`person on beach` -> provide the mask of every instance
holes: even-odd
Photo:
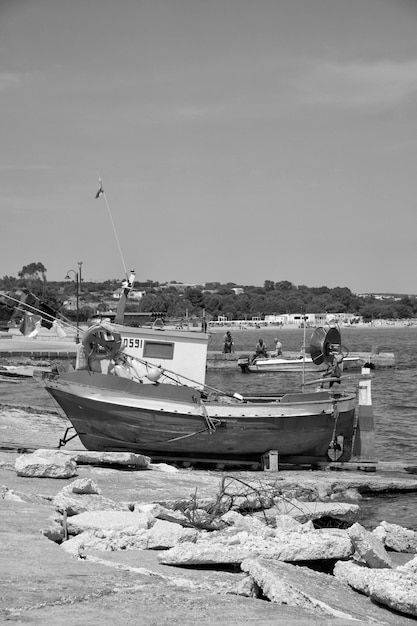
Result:
[[[223,353],[230,353],[234,352],[234,344],[231,333],[230,331],[227,331],[223,339]]]
[[[275,346],[275,350],[272,355],[273,356],[278,356],[282,355],[282,344],[277,337],[274,340]]]
[[[268,356],[267,349],[262,338],[260,338],[257,344],[255,349],[255,353],[252,360],[253,361],[258,358],[267,358]]]

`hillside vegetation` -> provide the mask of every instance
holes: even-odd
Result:
[[[150,280],[136,283],[133,290],[144,293],[139,300],[131,299],[126,308],[130,311],[159,313],[167,317],[201,316],[205,314],[207,319],[215,319],[219,316],[225,316],[230,319],[250,319],[255,316],[262,318],[266,315],[310,313],[347,313],[363,317],[364,321],[376,319],[408,319],[417,317],[417,297],[407,295],[377,295],[357,296],[348,287],[308,287],[304,285],[295,285],[287,280],[276,282],[266,279],[263,286],[249,286],[232,284],[208,283],[204,285],[188,286],[176,282],[163,284]],[[0,280],[0,291],[16,291],[26,287],[55,309],[70,317],[74,317],[74,301],[77,285],[74,279],[60,282],[47,282],[46,269],[40,262],[23,267],[17,278],[5,276]],[[108,280],[100,283],[80,281],[79,286],[79,320],[86,320],[98,311],[114,310],[118,302],[113,296],[121,284],[121,280]]]

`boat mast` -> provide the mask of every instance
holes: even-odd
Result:
[[[99,188],[95,196],[95,199],[100,198],[102,195],[105,202],[116,241],[125,273],[126,278],[122,284],[122,292],[119,301],[115,318],[114,323],[123,324],[126,304],[128,296],[133,286],[135,278],[135,271],[131,270],[130,276],[128,276],[126,264],[124,258],[120,244],[119,238],[117,233],[111,212],[109,203],[106,196],[101,177],[99,177]]]
[[[122,292],[119,301],[114,322],[118,324],[124,324],[124,316],[126,304],[130,291],[132,290],[135,278],[135,271],[131,269],[131,273],[128,279],[124,280],[122,284]]]

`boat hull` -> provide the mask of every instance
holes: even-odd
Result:
[[[355,394],[335,400],[326,392],[288,395],[262,401],[237,403],[229,402],[202,402],[199,392],[193,389],[168,385],[142,385],[123,379],[87,372],[73,372],[46,383],[46,388],[62,408],[86,449],[100,451],[129,451],[147,455],[154,459],[198,461],[257,462],[270,450],[278,450],[281,461],[295,459],[311,462],[329,460],[327,456],[329,446],[336,436],[344,440],[343,461],[350,457],[356,401]]]

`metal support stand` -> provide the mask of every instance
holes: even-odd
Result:
[[[67,438],[67,435],[70,430],[74,430],[74,427],[72,426],[67,428],[62,439],[59,440],[58,449],[59,449],[63,446],[64,446],[70,441],[79,435],[76,434],[78,433],[73,434],[71,437]]]

